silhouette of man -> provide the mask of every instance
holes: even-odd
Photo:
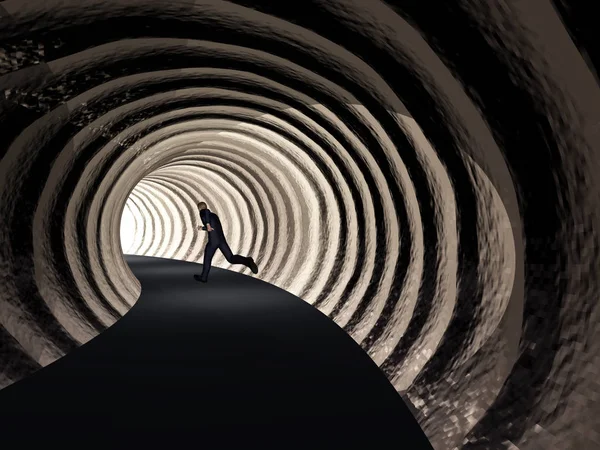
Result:
[[[224,235],[224,232],[218,216],[209,210],[205,202],[199,202],[197,205],[199,212],[200,218],[204,226],[200,228],[208,232],[208,240],[206,245],[204,254],[203,271],[201,275],[194,275],[195,280],[206,283],[211,267],[212,260],[217,249],[221,251],[229,263],[234,264],[241,264],[249,267],[254,274],[258,273],[258,268],[252,257],[246,257],[239,255],[234,255],[229,246]]]

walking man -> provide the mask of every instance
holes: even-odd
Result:
[[[199,202],[197,205],[199,212],[200,218],[203,224],[201,229],[208,232],[208,240],[205,248],[203,266],[203,271],[201,275],[194,275],[195,280],[206,283],[210,272],[212,259],[217,249],[221,251],[230,264],[241,264],[249,267],[254,274],[258,273],[258,268],[252,257],[246,257],[239,255],[234,255],[229,246],[224,235],[224,232],[218,216],[209,210],[205,202]]]

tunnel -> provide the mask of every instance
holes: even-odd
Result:
[[[0,211],[0,273],[0,389],[26,378],[109,330],[137,303],[142,287],[125,259],[125,254],[202,263],[205,242],[196,204],[204,200],[225,222],[230,245],[237,253],[253,255],[261,269],[254,277],[295,295],[334,321],[364,350],[413,409],[417,421],[435,449],[600,449],[600,385],[599,266],[600,160],[598,57],[586,2],[551,0],[432,1],[360,0],[255,1],[59,0],[25,2],[9,0],[0,3]],[[250,269],[228,263],[220,254],[213,260],[217,268],[251,276]]]

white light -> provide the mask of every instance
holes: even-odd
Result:
[[[135,237],[135,219],[129,207],[125,207],[122,214],[120,230],[120,234],[121,246],[124,254],[128,254],[131,249],[133,245]]]

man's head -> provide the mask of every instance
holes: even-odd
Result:
[[[201,210],[207,209],[207,204],[204,202],[199,202],[197,205],[198,209]]]

